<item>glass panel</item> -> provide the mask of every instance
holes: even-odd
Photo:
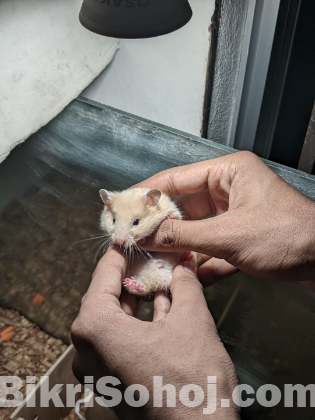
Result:
[[[111,128],[107,138],[103,137],[93,143],[96,131],[90,132],[78,117],[73,118],[70,110],[65,118],[51,123],[14,151],[0,166],[0,232],[0,266],[1,284],[0,305],[17,310],[52,335],[69,343],[70,326],[78,311],[81,299],[89,284],[97,259],[102,253],[102,239],[84,240],[103,235],[98,228],[98,213],[103,207],[97,191],[102,187],[109,189],[122,189],[157,171],[173,165],[184,163],[183,159],[200,159],[226,153],[223,149],[217,149],[203,141],[198,149],[190,138],[186,151],[181,142],[186,141],[185,137],[178,133],[136,120],[130,120],[129,144],[115,143],[116,131]],[[217,323],[220,335],[236,366],[240,381],[252,385],[256,390],[261,384],[270,383],[277,385],[282,390],[285,383],[306,385],[314,382],[315,326],[315,296],[296,284],[273,283],[240,273],[205,290],[205,294],[212,313]],[[312,409],[283,409],[281,405],[267,410],[254,405],[243,410],[243,419],[310,419],[314,417]],[[143,303],[139,310],[139,318],[150,319],[152,308],[150,303]],[[159,144],[145,142],[146,137],[159,130]],[[125,121],[115,113],[118,130],[126,132]],[[164,160],[159,155],[164,144],[168,144],[170,153]],[[43,296],[45,301],[37,306],[31,303],[37,293]],[[77,140],[77,134],[72,127],[77,127],[78,132],[85,133],[81,139]],[[91,117],[92,124],[96,124],[97,118]],[[104,116],[102,123],[106,127],[106,121]],[[72,135],[72,143],[68,141]]]

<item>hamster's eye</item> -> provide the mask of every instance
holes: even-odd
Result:
[[[133,222],[133,226],[135,226],[139,225],[140,220],[139,219],[135,219]]]
[[[116,221],[114,216],[113,221],[114,225],[115,224],[115,220]]]

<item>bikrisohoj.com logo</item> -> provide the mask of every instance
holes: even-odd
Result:
[[[298,384],[285,384],[283,392],[275,385],[266,384],[259,387],[256,391],[249,384],[241,384],[235,387],[232,393],[231,399],[217,399],[217,376],[207,376],[207,390],[196,384],[188,384],[178,389],[172,384],[163,382],[163,376],[154,376],[152,383],[152,397],[154,407],[176,407],[177,401],[184,406],[190,408],[195,408],[203,404],[203,414],[212,414],[220,407],[230,407],[233,403],[240,407],[249,407],[255,402],[264,407],[275,407],[282,399],[285,407],[315,407],[315,384],[306,385]],[[52,403],[57,407],[64,407],[73,408],[76,404],[76,395],[82,392],[82,386],[78,384],[56,384],[50,388],[50,376],[42,376],[38,385],[36,386],[34,376],[27,376],[26,381],[26,391],[24,396],[20,390],[23,385],[22,379],[17,376],[0,376],[0,407],[19,407],[24,400],[27,407],[50,407]],[[98,394],[95,400],[98,405],[109,407],[114,407],[120,404],[123,399],[131,407],[142,407],[150,400],[150,392],[144,385],[138,384],[129,385],[123,393],[117,388],[121,383],[118,378],[111,376],[105,376],[94,382],[93,376],[85,376],[84,387]],[[65,398],[61,400],[60,391],[65,388]],[[87,407],[94,404],[94,399],[88,399]],[[34,393],[37,386],[38,392]]]

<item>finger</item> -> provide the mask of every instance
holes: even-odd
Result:
[[[196,254],[197,258],[197,267],[199,267],[207,261],[213,257],[210,256],[205,254],[199,253]]]
[[[172,305],[171,308],[170,313],[181,316],[189,310],[190,315],[198,312],[201,310],[208,310],[208,308],[204,297],[202,285],[200,283],[197,277],[197,267],[191,259],[190,261],[186,261],[176,267],[173,273],[171,284]],[[198,308],[197,312],[193,309]]]
[[[203,287],[207,287],[219,281],[236,273],[239,270],[231,264],[222,259],[212,258],[206,262],[199,267],[198,271],[198,275],[199,279],[203,286]]]
[[[141,246],[150,251],[172,252],[176,252],[188,250],[208,255],[222,259],[227,259],[244,245],[244,225],[239,217],[232,216],[230,211],[210,219],[194,221],[165,220],[154,234],[141,242]]]
[[[166,316],[169,312],[171,307],[170,299],[168,294],[164,292],[156,292],[154,298],[154,309],[153,322],[156,322],[160,320]]]
[[[93,274],[91,283],[84,300],[82,306],[88,306],[92,308],[99,305],[97,304],[104,305],[104,299],[108,298],[120,309],[119,297],[121,293],[122,281],[124,277],[127,263],[125,258],[116,248],[110,248],[100,260]]]
[[[134,317],[136,313],[138,305],[138,300],[136,296],[130,293],[129,293],[124,289],[123,288],[122,293],[120,299],[121,308],[126,314]]]
[[[215,206],[212,200],[208,188],[195,194],[190,194],[178,197],[178,200],[176,200],[176,203],[184,215],[184,219],[188,219],[193,220],[201,219],[215,214]]]
[[[178,196],[184,194],[193,194],[202,191],[208,187],[208,179],[212,170],[218,166],[222,167],[226,165],[226,171],[231,171],[229,163],[235,159],[234,155],[228,155],[219,158],[174,168],[161,172],[142,182],[132,187],[158,188],[163,192],[172,197]]]

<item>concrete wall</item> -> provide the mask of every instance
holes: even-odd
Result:
[[[193,11],[193,17],[187,25],[174,33],[157,38],[141,40],[120,40],[120,48],[113,61],[103,73],[83,92],[83,96],[99,102],[172,127],[196,135],[200,135],[203,116],[203,107],[207,66],[210,44],[210,37],[209,28],[216,0],[189,0]]]
[[[225,144],[233,147],[233,142],[230,137],[234,138],[234,133],[230,133],[236,128],[233,125],[234,114],[237,104],[238,85],[239,81],[241,58],[243,51],[243,43],[248,7],[249,3],[253,3],[252,0],[224,0],[221,4],[221,8],[219,14],[219,29],[214,71],[208,128],[207,138],[218,143]],[[240,94],[241,96],[242,86],[240,86]]]

